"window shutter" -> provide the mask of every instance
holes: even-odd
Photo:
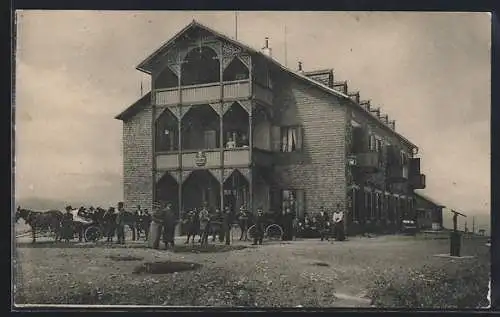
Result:
[[[304,216],[305,210],[305,195],[303,190],[297,190],[296,193],[297,208],[296,212],[296,216],[300,218],[301,218]]]
[[[272,151],[276,151],[278,152],[280,151],[281,131],[280,127],[274,126],[272,126],[271,129],[271,145]]]

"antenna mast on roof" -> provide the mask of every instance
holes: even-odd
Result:
[[[238,13],[239,12],[235,11],[235,40],[239,39],[238,38]]]
[[[287,27],[285,24],[284,33],[284,48],[285,62],[285,66],[288,67],[287,62]]]

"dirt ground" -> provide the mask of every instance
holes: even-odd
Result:
[[[205,251],[184,246],[182,236],[177,241],[179,247],[175,252],[147,249],[144,242],[127,243],[126,247],[101,243],[96,244],[86,243],[57,244],[41,240],[35,245],[30,244],[28,239],[18,239],[16,251],[15,272],[16,279],[15,300],[16,304],[64,304],[210,306],[297,307],[368,307],[372,305],[383,306],[389,301],[378,298],[386,295],[385,289],[374,293],[374,281],[391,276],[406,279],[415,271],[429,270],[433,268],[445,268],[445,275],[451,278],[464,266],[473,269],[483,267],[476,273],[478,279],[468,283],[485,283],[479,287],[480,296],[486,297],[488,276],[484,268],[489,266],[489,248],[485,246],[485,239],[464,239],[462,254],[475,257],[456,259],[434,256],[449,253],[449,240],[399,236],[384,236],[374,238],[354,237],[344,242],[322,242],[315,239],[289,242],[265,242],[263,246],[252,246],[248,243],[236,242],[229,250],[220,244]],[[179,261],[192,263],[195,269],[167,274],[154,274],[143,272],[144,262]],[[457,296],[448,298],[444,306],[457,307]],[[470,303],[477,307],[478,303]]]

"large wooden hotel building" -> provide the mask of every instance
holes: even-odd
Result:
[[[268,212],[280,212],[289,206],[299,216],[318,212],[322,206],[331,210],[339,204],[346,209],[348,231],[352,233],[363,231],[374,225],[390,230],[396,228],[403,218],[415,212],[415,190],[425,188],[425,175],[421,173],[417,146],[396,131],[395,123],[367,101],[361,100],[358,92],[350,92],[346,82],[335,82],[333,70],[303,71],[300,63],[297,71],[286,68],[273,58],[266,38],[263,50],[253,49],[197,22],[193,21],[141,63],[137,69],[151,76],[151,90],[115,118],[123,121],[124,202],[127,208],[152,208],[153,201],[171,201],[178,212],[201,206],[203,201],[213,208],[229,205],[235,211],[244,203],[251,210],[261,207]]]

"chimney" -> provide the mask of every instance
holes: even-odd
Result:
[[[364,100],[366,101],[361,101],[360,104],[366,111],[371,111],[371,107],[370,100]]]
[[[302,63],[301,61],[298,61],[298,72],[303,72]]]
[[[370,110],[370,112],[375,114],[377,117],[378,118],[380,118],[380,108],[378,108]]]
[[[269,37],[265,37],[265,44],[261,51],[263,54],[269,57],[272,57],[272,51],[270,47],[269,46]]]
[[[391,129],[395,130],[395,122],[396,124],[395,120],[391,120],[390,122],[389,120],[389,125]]]

